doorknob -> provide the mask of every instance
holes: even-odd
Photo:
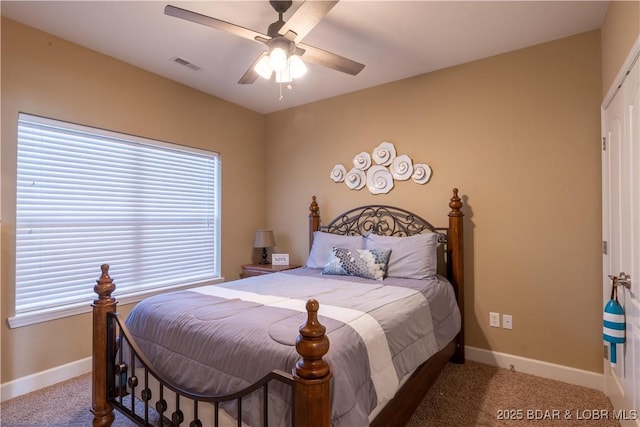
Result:
[[[631,277],[622,271],[618,276],[609,275],[608,277],[613,280],[613,285],[616,286],[620,285],[628,289],[632,288],[631,287]]]

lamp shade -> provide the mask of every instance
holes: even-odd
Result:
[[[263,248],[272,247],[276,245],[275,237],[273,230],[269,229],[264,229],[262,230],[257,230],[255,234],[254,241],[254,248]]]
[[[279,47],[275,47],[270,53],[269,58],[269,63],[271,67],[274,71],[282,71],[286,68],[288,64],[287,62],[288,58],[287,54],[283,48]]]
[[[289,68],[290,74],[292,79],[297,79],[301,77],[305,74],[307,70],[306,66],[302,60],[299,55],[292,55],[289,59]]]
[[[257,63],[254,68],[254,69],[259,75],[265,79],[269,79],[271,76],[273,71],[269,63],[269,56],[265,54]]]

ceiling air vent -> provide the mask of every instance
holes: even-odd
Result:
[[[190,62],[179,57],[175,57],[172,61],[178,64],[191,69],[195,71],[197,71],[201,69],[202,68]]]

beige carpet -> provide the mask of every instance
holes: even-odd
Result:
[[[557,426],[620,426],[619,422],[615,420],[610,400],[600,391],[504,369],[500,369],[469,361],[465,365],[448,364],[410,421],[407,427],[476,426],[534,426],[538,427]],[[610,419],[589,419],[606,412]]]
[[[620,426],[613,418],[613,411],[609,400],[603,393],[590,389],[472,362],[461,365],[448,364],[410,421],[407,427],[538,426],[596,426],[601,427]],[[89,374],[0,404],[0,425],[8,427],[61,427],[90,426],[92,418],[90,413],[91,397]],[[134,425],[122,415],[116,414],[115,427],[126,427]],[[609,414],[609,419],[589,420],[590,414]]]

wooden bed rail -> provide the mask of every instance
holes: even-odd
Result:
[[[296,341],[296,349],[300,357],[292,371],[293,385],[292,419],[295,427],[330,427],[330,385],[332,374],[329,365],[323,358],[329,350],[329,340],[326,334],[326,329],[318,320],[319,303],[312,299],[306,303],[307,320],[299,329],[299,335]],[[114,352],[108,350],[109,342],[116,342],[115,329],[112,325],[113,320],[111,314],[116,313],[117,300],[111,296],[116,287],[109,275],[109,264],[102,264],[100,277],[93,289],[99,296],[92,304],[93,310],[92,399],[93,426],[111,426],[115,418],[114,407],[109,401],[116,391],[114,385],[115,378],[109,378],[109,372],[113,373],[113,369],[108,369],[116,364]]]

